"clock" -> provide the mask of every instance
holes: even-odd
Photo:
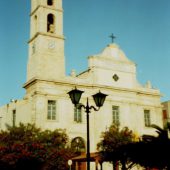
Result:
[[[50,41],[48,45],[49,50],[50,49],[54,49],[55,47],[55,42],[54,41]]]

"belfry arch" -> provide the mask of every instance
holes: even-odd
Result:
[[[53,0],[47,0],[47,5],[52,6],[53,4]]]
[[[47,15],[47,32],[52,33],[56,32],[55,31],[55,16],[54,15],[50,13],[50,14]]]

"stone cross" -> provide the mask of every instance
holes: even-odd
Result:
[[[115,34],[112,33],[109,37],[111,38],[111,42],[114,43],[114,39],[117,37],[113,35]]]

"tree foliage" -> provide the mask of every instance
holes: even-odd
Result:
[[[98,148],[101,152],[102,151],[103,158],[106,162],[107,160],[115,162],[120,161],[122,165],[122,169],[127,169],[132,167],[132,165],[139,165],[145,168],[149,168],[150,169],[154,168],[159,169],[165,169],[170,170],[170,155],[169,157],[170,149],[170,140],[168,136],[168,129],[163,129],[156,125],[151,125],[152,128],[155,128],[155,132],[157,133],[157,136],[151,135],[143,135],[141,140],[137,142],[133,142],[133,135],[131,130],[130,132],[128,128],[123,128],[121,131],[112,125],[109,129],[109,130],[103,133],[102,136],[102,141],[98,144]]]
[[[112,152],[117,150],[120,146],[124,145],[132,141],[133,137],[133,135],[132,131],[127,128],[129,127],[125,127],[121,130],[116,126],[115,125],[111,125],[107,131],[103,132],[101,136],[102,138],[101,143],[100,141],[97,145],[97,149],[100,151]]]
[[[27,169],[36,170],[48,170],[57,169],[64,170],[68,168],[67,161],[73,154],[67,146],[68,138],[66,131],[61,129],[57,129],[53,131],[47,130],[43,131],[40,129],[35,127],[35,125],[29,124],[25,125],[21,124],[17,127],[10,127],[9,125],[7,131],[0,131],[0,169],[3,170],[7,169],[10,170],[18,170],[22,169],[27,170]]]
[[[127,145],[125,149],[129,156],[132,161],[146,168],[168,169],[170,169],[170,159],[169,155],[170,151],[170,140],[168,137],[168,131],[163,129],[156,125],[152,125],[153,129],[154,127],[158,135],[157,136],[147,135],[143,135],[142,139],[144,140],[131,144]]]
[[[124,127],[124,128],[120,130],[119,127],[112,124],[107,131],[103,132],[101,136],[102,138],[102,140],[97,144],[97,148],[101,153],[104,161],[108,161],[113,162],[113,165],[117,164],[117,162],[121,162],[123,169],[125,169],[125,165],[129,167],[131,167],[131,162],[129,162],[126,154],[124,148],[124,146],[132,142],[133,142],[134,136],[133,132],[127,127]]]

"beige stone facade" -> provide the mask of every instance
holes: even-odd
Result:
[[[67,93],[76,87],[81,90],[85,91],[82,96],[81,103],[86,104],[87,96],[91,105],[95,105],[91,96],[100,90],[102,92],[108,95],[104,105],[98,112],[92,111],[90,114],[90,148],[91,152],[96,152],[96,144],[99,142],[101,133],[115,121],[122,127],[127,126],[140,136],[143,134],[153,133],[153,129],[148,126],[151,124],[156,124],[162,127],[162,109],[160,99],[161,94],[159,90],[153,89],[149,81],[146,85],[142,85],[137,81],[136,74],[136,64],[128,59],[124,53],[117,44],[110,44],[103,49],[99,54],[90,56],[88,58],[88,69],[77,75],[73,71],[70,76],[65,75],[64,41],[63,28],[63,17],[62,0],[54,0],[52,5],[48,5],[46,0],[32,0],[32,5],[30,17],[31,29],[29,44],[29,49],[27,73],[27,81],[24,86],[26,93],[22,100],[18,100],[12,101],[8,104],[0,108],[1,125],[1,129],[6,129],[5,124],[16,125],[20,122],[28,123],[26,122],[34,123],[43,129],[49,129],[62,128],[66,129],[71,141],[73,139],[80,136],[86,144],[86,114],[82,109],[77,115],[73,105]]]
[[[63,16],[62,1],[60,0],[53,0],[53,4],[51,5],[47,5],[47,1],[39,0],[33,0],[31,1],[32,5],[30,16],[30,25],[31,25],[30,29],[29,52],[28,64],[27,71],[27,81],[29,81],[35,78],[45,79],[49,79],[51,80],[58,77],[63,77],[65,74],[65,69],[64,50],[64,46],[63,23]]]

